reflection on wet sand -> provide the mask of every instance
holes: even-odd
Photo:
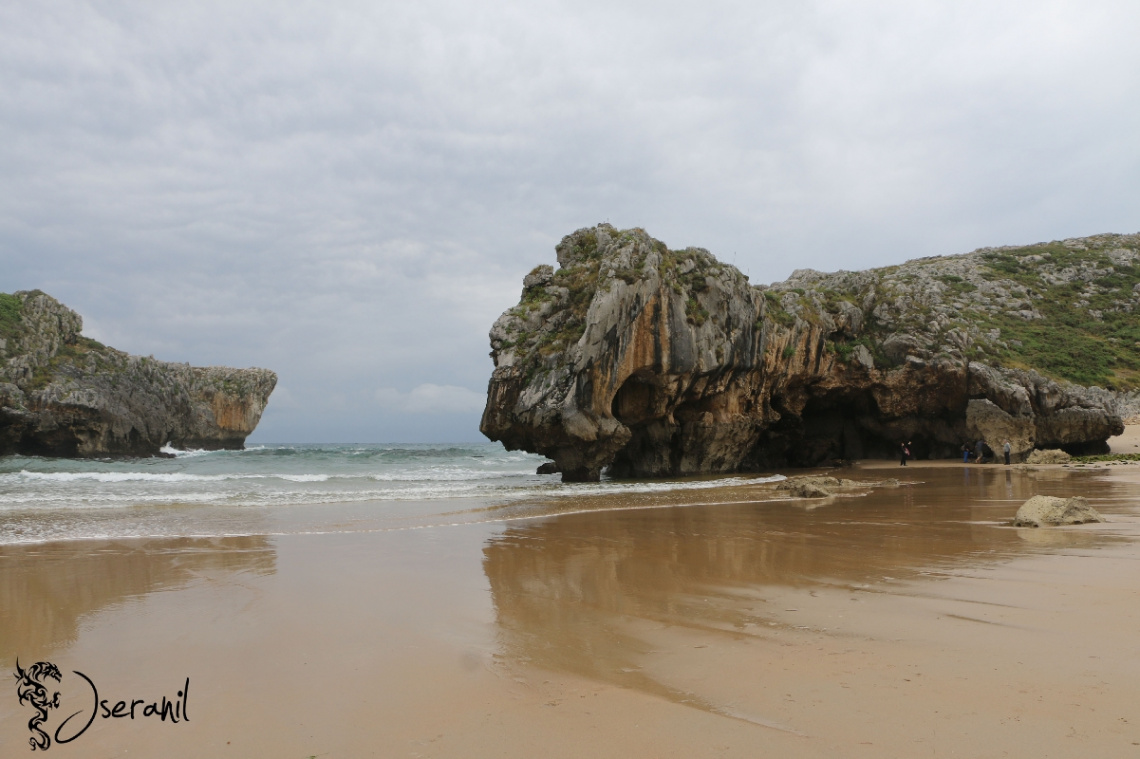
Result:
[[[86,616],[152,592],[181,588],[200,574],[209,572],[271,574],[275,571],[276,555],[270,540],[262,536],[218,538],[193,538],[111,541],[77,541],[32,545],[0,545],[0,650],[5,658],[18,655],[24,658],[42,657],[76,639],[81,621]]]
[[[1096,533],[1015,530],[1006,526],[1020,504],[1034,494],[1081,493],[1093,499],[1112,499],[1114,484],[1091,473],[1065,473],[1059,478],[1042,478],[1035,472],[992,468],[914,469],[906,474],[923,483],[874,489],[859,497],[704,504],[699,507],[613,510],[645,503],[597,503],[594,511],[517,524],[489,543],[484,550],[484,570],[489,580],[504,655],[508,660],[625,686],[718,713],[726,712],[695,694],[676,690],[648,675],[642,665],[652,647],[647,633],[664,628],[687,628],[704,634],[765,637],[781,622],[765,600],[765,588],[790,586],[806,592],[825,587],[885,589],[884,582],[913,579],[1006,559],[1027,552],[1096,544],[1113,538]],[[722,501],[744,497],[747,488],[722,490]],[[754,489],[750,497],[773,499],[774,491]]]

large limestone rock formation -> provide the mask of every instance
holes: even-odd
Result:
[[[540,265],[525,278],[521,302],[498,318],[490,332],[494,370],[480,429],[492,440],[552,457],[566,480],[594,480],[606,466],[616,475],[654,476],[741,471],[784,464],[811,465],[831,459],[894,455],[901,441],[910,441],[918,458],[956,455],[962,442],[983,438],[997,451],[1008,437],[1018,460],[1036,447],[1096,448],[1123,429],[1115,392],[1058,381],[1032,370],[1001,366],[1022,364],[1002,328],[989,325],[1019,320],[1036,330],[1039,317],[1025,271],[1006,281],[1000,268],[1033,267],[1032,252],[1020,256],[983,250],[966,256],[922,260],[887,269],[829,274],[799,269],[786,283],[753,287],[741,273],[698,248],[674,251],[639,229],[621,231],[605,224],[568,235],[557,247],[558,268]],[[1075,295],[1072,281],[1095,283],[1107,276],[1102,269],[1056,270],[1045,272]],[[1110,242],[1119,267],[1140,280],[1131,249],[1120,248],[1121,240],[1140,247],[1140,239],[1114,237]],[[1140,298],[1129,290],[1121,308],[1133,308]]]
[[[125,354],[82,336],[81,316],[39,291],[0,294],[0,454],[79,456],[155,455],[167,443],[179,448],[240,449],[257,424],[276,382],[275,373],[262,369],[201,368]]]

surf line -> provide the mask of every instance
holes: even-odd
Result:
[[[140,705],[144,706],[138,713],[143,717],[158,717],[164,723],[169,716],[172,725],[184,721],[189,721],[188,709],[189,677],[187,677],[182,690],[177,691],[177,698],[168,700],[166,696],[162,696],[161,701],[153,701],[149,703],[144,699],[133,699],[129,702],[121,700],[112,705],[109,698],[100,700],[97,688],[92,680],[82,672],[73,671],[88,683],[92,691],[94,707],[82,729],[69,737],[61,737],[62,731],[72,719],[84,713],[84,710],[77,711],[66,718],[55,730],[56,743],[63,744],[73,741],[87,731],[101,711],[103,719],[120,718],[136,719],[136,710]]]

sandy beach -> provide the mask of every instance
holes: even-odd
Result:
[[[692,757],[1140,756],[1140,571],[1140,465],[1029,468],[918,461],[905,468],[875,461],[842,473],[869,486],[840,497],[792,501],[766,485],[577,499],[564,513],[530,518],[523,503],[499,520],[403,530],[227,537],[56,542],[0,548],[0,657],[5,670],[49,660],[61,670],[60,704],[44,724],[53,730],[68,714],[94,712],[88,678],[108,702],[174,698],[189,680],[184,722],[101,715],[74,742],[51,745],[52,756],[287,757]],[[1007,527],[1019,504],[1034,494],[1083,495],[1110,520],[1107,524],[1036,530]],[[18,703],[12,679],[0,701],[0,756],[27,755],[31,706]],[[1132,453],[1140,438],[1132,426],[1113,449]],[[902,480],[898,487],[871,487],[888,476]]]

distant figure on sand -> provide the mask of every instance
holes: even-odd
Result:
[[[976,442],[975,449],[975,456],[976,454],[975,463],[982,463],[984,455],[984,442],[980,439]]]
[[[963,459],[963,463],[968,463],[970,455],[970,446],[968,442],[962,444],[961,448]]]
[[[1011,449],[1011,443],[1007,438],[1003,443],[1004,462],[1006,466],[1010,465]]]
[[[900,466],[906,466],[908,458],[912,455],[909,449],[910,442],[901,444],[901,455]]]

